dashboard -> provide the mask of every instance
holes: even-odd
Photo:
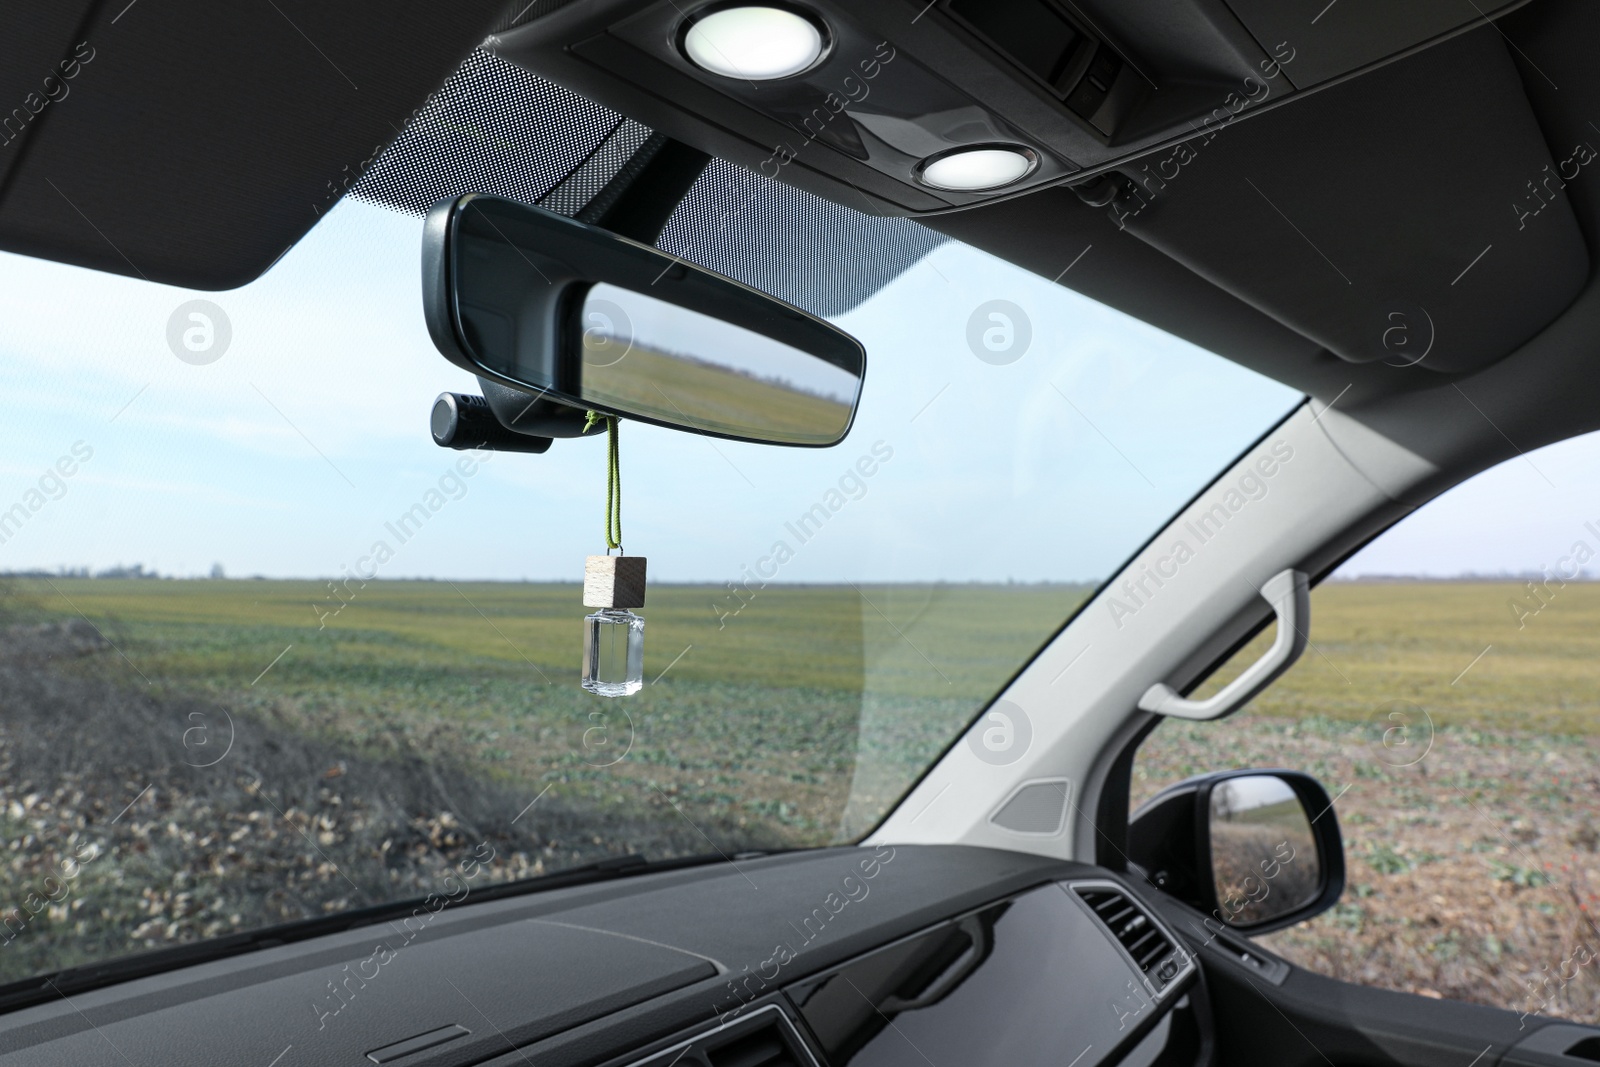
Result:
[[[978,1065],[1196,1067],[1209,1057],[1203,990],[1194,957],[1126,883],[1100,868],[1015,853],[957,846],[878,846],[779,854],[476,903],[469,896],[406,917],[50,1000],[0,1016],[0,1067],[23,1064],[122,1067],[146,1064],[264,1067],[340,1064],[392,1067],[531,1067],[972,1067]]]

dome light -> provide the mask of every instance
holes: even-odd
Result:
[[[702,69],[724,77],[761,81],[790,77],[811,68],[822,56],[827,44],[823,28],[809,18],[788,9],[773,6],[752,5],[721,8],[693,22],[682,39],[682,48],[689,60]]]
[[[927,186],[945,191],[976,192],[996,189],[1015,183],[1032,172],[1038,164],[1038,157],[1033,151],[1019,146],[984,146],[954,150],[925,160],[919,168],[918,177]]]

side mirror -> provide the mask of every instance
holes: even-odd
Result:
[[[1129,822],[1129,858],[1153,885],[1240,932],[1259,933],[1285,928],[1330,908],[1343,892],[1345,877],[1342,838],[1331,801],[1322,786],[1308,775],[1288,770],[1237,770],[1198,776],[1169,787],[1135,811]]]
[[[426,219],[423,242],[424,315],[434,343],[449,361],[495,383],[528,393],[527,404],[545,401],[718,437],[772,444],[825,447],[842,441],[852,423],[864,376],[865,352],[856,340],[820,318],[730,279],[614,233],[541,209],[485,195],[470,195],[437,204]]]

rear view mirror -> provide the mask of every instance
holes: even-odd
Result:
[[[1128,857],[1151,884],[1231,927],[1249,933],[1262,933],[1292,925],[1332,907],[1342,893],[1345,878],[1342,838],[1330,799],[1317,780],[1298,772],[1242,770],[1203,775],[1173,785],[1146,803],[1129,819]]]
[[[865,351],[853,338],[826,322],[773,297],[634,241],[556,214],[494,197],[469,195],[435,206],[425,224],[423,266],[425,316],[435,344],[452,363],[495,382],[559,403],[703,434],[771,444],[823,447],[842,441],[853,420],[865,367]]]

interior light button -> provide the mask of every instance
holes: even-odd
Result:
[[[983,146],[956,150],[931,157],[918,168],[918,178],[927,186],[945,191],[976,192],[992,190],[1013,184],[1030,174],[1038,165],[1038,156],[1032,150],[1018,146]]]
[[[694,65],[720,76],[753,80],[773,80],[792,76],[813,67],[823,55],[827,43],[823,28],[811,19],[784,7],[752,6],[723,7],[693,22],[683,36],[682,51]]]

